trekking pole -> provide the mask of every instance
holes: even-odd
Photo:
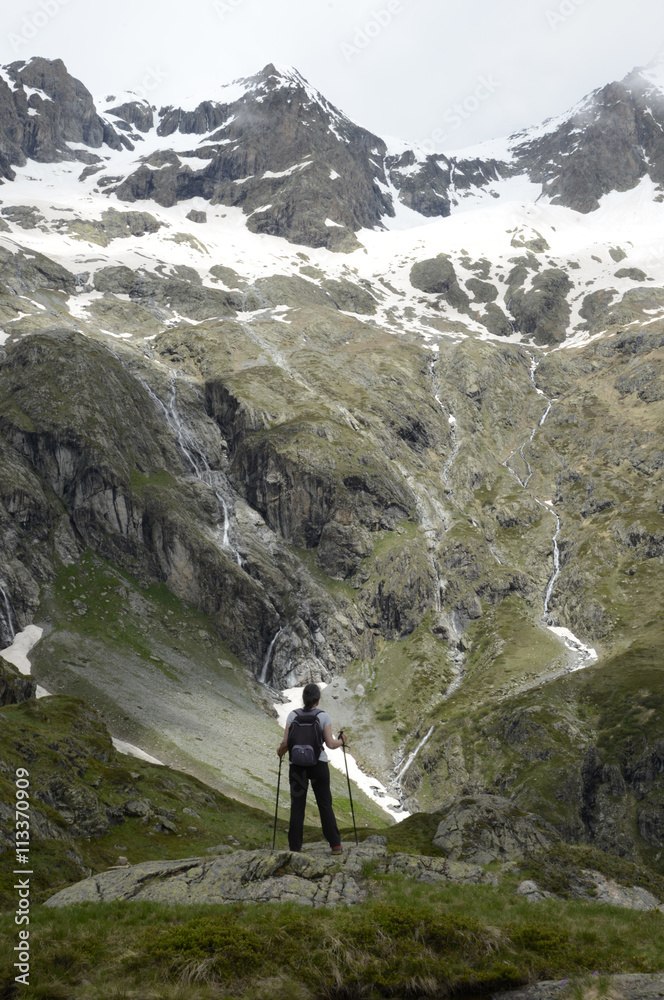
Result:
[[[276,839],[277,819],[279,796],[280,787],[281,769],[282,765],[283,757],[280,756],[278,775],[277,793],[276,800],[273,835],[272,848],[273,852],[275,848]]]
[[[354,832],[356,847],[358,844],[358,839],[356,826],[354,812],[351,788],[346,755],[346,746],[343,742],[342,748],[344,757],[349,795]],[[340,740],[343,736],[343,730],[340,730],[338,737]]]

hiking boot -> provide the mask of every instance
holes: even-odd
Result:
[[[342,855],[343,853],[343,847],[340,845],[331,848],[331,854],[334,855]]]

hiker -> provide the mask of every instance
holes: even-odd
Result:
[[[330,845],[333,854],[342,854],[341,840],[332,806],[328,757],[322,744],[333,750],[346,744],[345,736],[341,733],[341,739],[336,739],[333,735],[330,715],[317,708],[322,693],[316,684],[305,685],[303,692],[303,708],[292,711],[288,714],[283,740],[276,752],[281,758],[288,751],[290,759],[289,780],[291,795],[290,821],[288,838],[290,851],[297,852],[301,850],[308,783],[311,782],[319,812],[324,836]],[[310,763],[296,763],[307,759]]]

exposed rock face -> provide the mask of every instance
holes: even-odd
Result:
[[[532,814],[526,814],[512,802],[499,796],[481,794],[462,798],[453,802],[446,808],[433,840],[434,845],[442,849],[454,860],[465,860],[472,863],[487,864],[497,860],[505,861],[521,857],[525,854],[540,849],[545,849],[556,835],[547,825]]]
[[[568,119],[542,137],[514,145],[519,165],[527,170],[531,180],[542,184],[544,193],[555,202],[585,213],[598,209],[600,197],[611,191],[625,191],[634,187],[642,177],[649,175],[655,183],[661,183],[664,148],[661,125],[664,120],[664,98],[643,73],[636,71],[619,83],[613,83],[595,92],[572,111]]]
[[[469,299],[459,286],[454,266],[446,255],[440,253],[438,257],[415,264],[411,270],[411,283],[417,288],[430,294],[441,294],[449,304],[456,309],[462,311],[468,307]]]
[[[664,986],[664,975],[627,974],[610,976],[610,992],[618,1000],[657,1000]],[[526,988],[514,991],[501,992],[500,996],[501,1000],[554,1000],[566,986],[567,980],[561,981],[548,981],[535,984]]]
[[[432,858],[396,854],[387,857],[386,847],[360,844],[359,848],[345,844],[345,853],[341,858],[329,857],[329,847],[305,847],[303,853],[284,851],[240,851],[218,858],[194,858],[168,862],[145,862],[124,870],[112,870],[96,875],[59,892],[49,899],[45,905],[55,907],[91,902],[122,900],[145,900],[175,904],[226,904],[238,902],[292,902],[315,907],[357,904],[366,898],[362,876],[363,863],[372,862],[376,872],[398,872],[424,882],[489,883],[494,879],[478,867]]]
[[[20,674],[18,670],[0,656],[0,706],[18,704],[35,696],[36,684],[34,678]]]
[[[430,565],[420,547],[406,542],[394,550],[384,561],[378,559],[375,564],[380,579],[372,585],[367,585],[364,598],[367,606],[367,613],[374,627],[379,628],[382,634],[389,638],[411,633],[421,620],[426,609],[434,603],[436,580]]]
[[[121,104],[108,107],[107,114],[117,118],[116,127],[121,128],[125,127],[125,131],[131,131],[131,126],[135,126],[140,133],[148,133],[154,126],[154,115],[152,107],[146,99],[128,101]],[[114,98],[109,98],[108,103],[112,104]]]
[[[562,270],[550,268],[542,271],[533,278],[531,288],[525,294],[519,289],[513,290],[508,307],[515,319],[515,329],[533,339],[534,343],[541,345],[549,345],[561,342],[566,338],[571,310],[567,301],[567,295],[573,286],[567,274]]]
[[[203,519],[205,500],[190,491],[187,516],[180,500],[158,488],[155,494],[148,484],[156,468],[170,467],[175,471],[183,467],[172,443],[162,437],[164,431],[145,390],[106,349],[84,342],[74,334],[65,332],[31,338],[4,366],[2,381],[5,405],[0,425],[21,476],[40,476],[49,490],[30,495],[30,505],[43,508],[35,512],[46,549],[49,530],[61,518],[63,505],[69,519],[69,529],[79,546],[88,544],[107,557],[136,568],[142,566],[153,578],[166,580],[191,593],[192,599],[217,605],[222,616],[239,614],[246,623],[253,621],[249,606],[256,598],[254,625],[263,620],[266,633],[276,631],[276,614],[254,583],[220,554],[199,547],[185,526],[192,509],[198,508]],[[45,576],[45,566],[34,554],[31,569],[38,579]],[[34,425],[35,405],[42,414],[50,410],[50,418]],[[28,385],[21,380],[27,365],[33,377]],[[98,405],[102,394],[108,403],[102,418]],[[247,653],[254,644],[247,631]],[[138,491],[136,475],[145,479]]]
[[[353,523],[353,517],[344,517],[342,512],[338,512],[333,520],[327,522],[322,529],[316,553],[316,563],[331,579],[344,580],[353,576],[359,567],[361,560],[371,554],[372,546],[369,534],[366,529]]]
[[[62,61],[34,58],[27,62],[14,62],[5,69],[14,83],[13,91],[4,79],[0,79],[0,134],[4,164],[3,174],[7,179],[12,177],[11,165],[23,165],[27,158],[43,162],[58,162],[64,160],[78,160],[85,163],[97,162],[101,158],[94,153],[70,147],[69,143],[82,144],[96,150],[105,143],[115,149],[122,149],[122,141],[113,128],[98,116],[91,95],[82,83],[71,76]]]
[[[198,196],[214,203],[240,206],[250,216],[249,227],[254,231],[284,237],[294,242],[337,249],[353,249],[357,244],[352,231],[377,225],[384,214],[394,214],[389,198],[382,194],[376,182],[385,182],[382,160],[386,147],[379,138],[353,124],[294,72],[285,75],[269,64],[257,76],[245,81],[246,94],[227,105],[205,102],[191,113],[174,108],[161,109],[158,134],[165,137],[176,132],[192,136],[192,147],[199,141],[193,137],[207,134],[208,142],[200,151],[209,161],[198,170],[182,165],[178,158],[157,172],[145,164],[114,189],[124,201],[151,198],[164,206]]]
[[[242,207],[252,231],[280,236],[305,245],[347,251],[357,248],[356,231],[381,225],[381,219],[394,215],[393,196],[424,217],[446,217],[460,202],[512,176],[527,175],[552,201],[585,213],[596,209],[603,194],[631,189],[648,174],[656,184],[662,182],[664,97],[644,70],[595,92],[549,129],[511,135],[503,159],[450,157],[441,153],[389,152],[383,140],[351,122],[294,70],[277,70],[271,63],[255,76],[237,82],[245,92],[229,91],[229,101],[204,100],[193,111],[163,106],[156,115],[147,100],[108,100],[100,116],[87,89],[69,74],[61,60],[33,59],[4,67],[14,86],[0,79],[0,175],[12,179],[12,165],[23,165],[28,157],[44,163],[79,159],[98,173],[99,190],[114,191],[123,201],[152,200],[165,207],[200,196],[212,204]],[[144,136],[155,130],[163,147],[113,176],[106,175],[104,161],[96,151],[104,146],[139,151]],[[174,136],[191,136],[191,150],[175,152],[169,140]],[[489,330],[505,336],[495,310],[488,310]]]
[[[494,160],[460,159],[439,154],[430,154],[419,160],[411,149],[397,155],[387,156],[385,162],[390,179],[399,193],[400,200],[408,207],[427,217],[450,216],[452,204],[458,204],[458,199],[470,190],[485,187],[510,173],[509,166]]]
[[[540,128],[532,138],[529,130],[510,136],[508,144],[511,153],[504,161],[457,159],[438,154],[417,157],[411,150],[386,158],[386,167],[403,203],[426,216],[447,216],[464,196],[490,186],[502,178],[523,174],[542,187],[542,193],[556,203],[586,214],[598,208],[600,198],[609,192],[631,190],[646,175],[657,184],[662,183],[664,97],[648,70],[636,70],[623,80],[595,91],[542,134]]]

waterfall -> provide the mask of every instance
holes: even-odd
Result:
[[[555,626],[549,618],[547,628],[561,639],[567,648],[575,654],[576,658],[565,670],[570,671],[577,670],[596,662],[598,658],[595,650],[586,645],[567,628]],[[543,620],[548,614],[554,588],[561,571],[559,539],[561,528],[561,519],[551,502],[532,497],[543,510],[555,517],[556,527],[552,538],[553,560],[553,570],[546,587],[543,605]],[[524,442],[519,448],[512,452],[506,461],[502,463],[515,477],[522,487],[526,487],[532,475],[532,470],[523,453],[523,449],[528,442]],[[528,441],[532,442],[537,429],[544,424],[556,400],[548,398],[544,392],[536,386],[535,375],[539,364],[533,355],[529,354],[530,362],[530,378],[536,391],[547,403],[546,409],[531,432]],[[526,478],[522,481],[517,473],[508,463],[517,450],[523,460],[528,471]]]
[[[435,373],[434,371],[435,361],[431,361],[430,366],[430,371],[434,389],[434,397],[449,424],[453,443],[452,451],[446,461],[444,462],[441,475],[448,492],[451,495],[453,491],[449,478],[449,471],[460,449],[460,442],[457,435],[457,420],[445,406],[436,390]]]
[[[242,566],[242,560],[237,550],[230,541],[230,523],[228,506],[220,487],[225,478],[222,472],[212,469],[203,450],[199,447],[198,442],[183,420],[177,408],[177,399],[176,376],[172,375],[169,381],[169,391],[168,406],[164,403],[140,376],[135,376],[164,415],[169,426],[174,433],[180,450],[195,477],[213,488],[217,500],[223,514],[223,527],[221,533],[221,546],[230,551],[238,565]]]
[[[542,390],[537,387],[535,380],[535,376],[538,364],[535,356],[529,353],[530,365],[529,376],[536,392],[546,400],[547,404],[546,409],[537,424],[533,427],[529,436],[528,440],[523,442],[518,448],[514,450],[502,464],[505,467],[512,473],[523,488],[526,488],[533,474],[532,468],[524,453],[524,449],[528,443],[532,443],[536,432],[538,428],[543,426],[552,408],[554,400],[548,398]],[[515,454],[518,454],[523,462],[526,470],[526,476],[522,480],[517,472],[509,463]]]
[[[430,362],[430,373],[434,391],[434,398],[447,420],[451,430],[453,447],[448,459],[443,464],[441,476],[449,497],[453,496],[453,491],[449,476],[449,471],[460,449],[461,443],[457,434],[457,419],[445,406],[441,400],[437,388],[435,377],[435,359]],[[464,656],[461,650],[450,647],[450,656],[457,670],[457,676],[450,686],[445,696],[447,699],[461,685],[464,674]],[[434,570],[436,578],[435,609],[440,615],[443,605],[443,595],[448,582],[440,576],[434,563]]]
[[[4,585],[0,583],[0,639],[3,649],[11,645],[15,637],[16,633],[10,600]]]
[[[531,431],[527,440],[514,450],[502,464],[512,473],[521,486],[525,489],[533,475],[533,470],[524,453],[524,449],[528,443],[532,442],[537,431],[543,425],[551,410],[554,400],[548,398],[542,390],[536,385],[535,376],[539,363],[533,354],[527,353],[530,360],[529,376],[537,394],[543,397],[547,404],[542,415]],[[556,529],[552,539],[554,569],[545,590],[543,614],[547,615],[556,580],[560,573],[560,555],[558,539],[561,528],[560,517],[550,504],[534,497],[536,503],[556,519]],[[509,463],[515,454],[520,455],[526,470],[526,475],[523,480],[517,472]]]
[[[395,785],[401,793],[401,780],[416,758],[419,752],[429,739],[434,731],[434,725],[432,725],[427,733],[420,741],[408,757],[405,764],[398,772],[395,777]]]
[[[549,605],[555,583],[560,573],[560,555],[558,543],[558,537],[560,532],[561,524],[560,518],[556,511],[544,502],[534,498],[537,503],[544,509],[555,517],[556,521],[556,530],[553,536],[553,560],[554,568],[546,589],[544,603],[544,614],[546,615],[548,611]]]
[[[271,641],[264,659],[259,678],[259,682],[262,684],[266,684],[268,675],[269,668],[271,663],[274,649],[277,640],[284,630],[283,628],[280,628]]]
[[[441,475],[448,492],[451,495],[453,491],[449,476],[449,471],[459,452],[460,448],[460,442],[457,435],[456,428],[456,420],[452,414],[449,414],[448,421],[450,425],[453,442],[453,446],[452,451],[443,466]],[[442,409],[442,404],[436,395],[436,398]]]

